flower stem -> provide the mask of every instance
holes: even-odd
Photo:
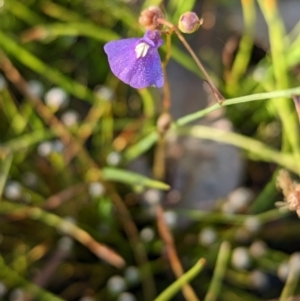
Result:
[[[179,39],[185,47],[192,57],[196,63],[198,67],[204,75],[206,79],[206,80],[210,87],[218,103],[221,104],[225,99],[216,87],[209,76],[204,67],[190,46],[184,37],[180,32],[176,26],[162,18],[159,18],[157,21],[161,24],[162,24],[168,27],[171,31],[175,32]]]
[[[170,98],[171,100],[170,88],[166,70],[166,67],[168,63],[171,56],[171,35],[169,34],[167,34],[167,51],[165,59],[163,63],[162,64],[165,81],[164,88],[163,108],[163,112],[169,112],[171,104]]]

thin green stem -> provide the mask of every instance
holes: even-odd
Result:
[[[222,104],[222,106],[227,106],[232,105],[249,102],[253,101],[270,99],[275,98],[280,98],[284,97],[287,98],[291,98],[295,94],[300,94],[300,87],[295,87],[297,88],[269,92],[253,94],[229,99],[225,100]],[[187,124],[207,115],[212,112],[220,108],[220,104],[214,104],[214,105],[199,111],[190,114],[178,119],[173,126],[182,126]],[[278,100],[276,99],[274,102]]]
[[[187,210],[189,209],[184,210],[182,209],[174,210],[180,214],[180,215],[189,217],[189,219],[196,221],[210,223],[236,224],[243,224],[247,219],[252,218],[256,218],[261,224],[265,224],[269,222],[275,221],[292,213],[287,209],[278,210],[277,208],[271,210],[255,215],[229,214],[225,214],[221,212],[212,212],[197,210]]]
[[[263,143],[254,139],[235,133],[222,130],[206,126],[194,126],[189,128],[180,128],[176,130],[176,133],[180,135],[189,135],[198,138],[211,140],[228,144],[233,145],[242,149],[248,152],[259,160],[262,160],[268,162],[273,162],[290,170],[296,173],[300,173],[295,165],[293,156],[288,154],[283,153],[275,150]]]
[[[10,168],[12,163],[13,157],[12,153],[7,150],[8,149],[1,150],[0,148],[0,200],[1,200],[4,187],[9,173]]]
[[[182,286],[194,279],[202,270],[205,264],[205,259],[200,259],[192,268],[174,282],[157,297],[154,301],[165,301],[169,300],[175,296],[175,294],[179,292]]]
[[[289,98],[296,94],[300,94],[300,86],[292,89],[282,90],[270,92],[260,93],[244,96],[228,99],[223,102],[221,106],[227,106],[254,101],[270,99],[272,98],[276,101],[278,101],[274,98],[280,98],[284,97]],[[153,131],[134,145],[126,150],[124,154],[124,159],[128,162],[132,160],[140,155],[145,152],[152,147],[154,143],[158,140],[158,134],[155,129]],[[172,128],[175,129],[179,128],[187,124],[197,120],[221,108],[219,104],[214,104],[214,105],[196,112],[192,113],[180,118],[172,124]]]
[[[222,281],[224,277],[230,253],[230,244],[226,241],[221,244],[216,264],[216,267],[207,293],[205,297],[204,301],[213,301],[217,300],[219,294],[220,294],[222,283]]]
[[[289,272],[287,280],[280,296],[279,301],[286,301],[290,300],[290,297],[292,297],[296,289],[300,274],[299,258],[299,254],[295,253],[296,254],[291,255],[289,263]]]
[[[170,29],[175,32],[179,39],[190,54],[194,60],[198,67],[204,75],[206,80],[210,87],[216,99],[219,104],[223,103],[224,99],[224,98],[212,81],[209,75],[206,71],[204,67],[192,49],[178,29],[178,28],[171,23],[165,20],[165,19],[160,18],[159,17],[158,22],[166,26]]]

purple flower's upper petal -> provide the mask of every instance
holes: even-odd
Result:
[[[162,71],[160,57],[157,49],[163,42],[160,36],[160,33],[155,31],[148,31],[142,39],[133,38],[114,41],[107,43],[104,47],[104,49],[107,54],[111,70],[116,76],[124,82],[135,88],[143,88],[151,86],[162,87],[164,83],[163,73]]]
[[[142,40],[148,44],[152,46],[157,48],[159,47],[163,44],[163,40],[161,39],[161,35],[159,31],[147,31],[144,36],[141,40]]]

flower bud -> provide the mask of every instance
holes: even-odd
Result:
[[[192,12],[187,12],[182,15],[181,15],[179,19],[178,26],[179,30],[184,33],[192,33],[196,31],[203,23],[203,19],[199,19],[199,18],[196,13]]]
[[[164,18],[163,12],[161,11],[159,7],[153,6],[152,6],[147,9],[142,11],[140,16],[139,19],[139,24],[143,26],[147,30],[161,30],[162,28],[162,23],[161,25],[158,21],[159,18]]]

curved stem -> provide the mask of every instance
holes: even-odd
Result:
[[[169,300],[179,291],[182,286],[189,282],[194,278],[202,271],[204,266],[206,262],[205,259],[201,258],[193,267],[174,282],[157,297],[154,301],[165,301]]]
[[[179,39],[183,44],[192,57],[196,63],[198,67],[204,75],[206,79],[206,80],[210,87],[219,104],[223,104],[222,103],[225,99],[216,87],[210,78],[204,67],[184,37],[180,32],[176,26],[162,18],[159,18],[157,21],[161,24],[165,25],[166,26],[171,29],[171,31],[175,32]]]

